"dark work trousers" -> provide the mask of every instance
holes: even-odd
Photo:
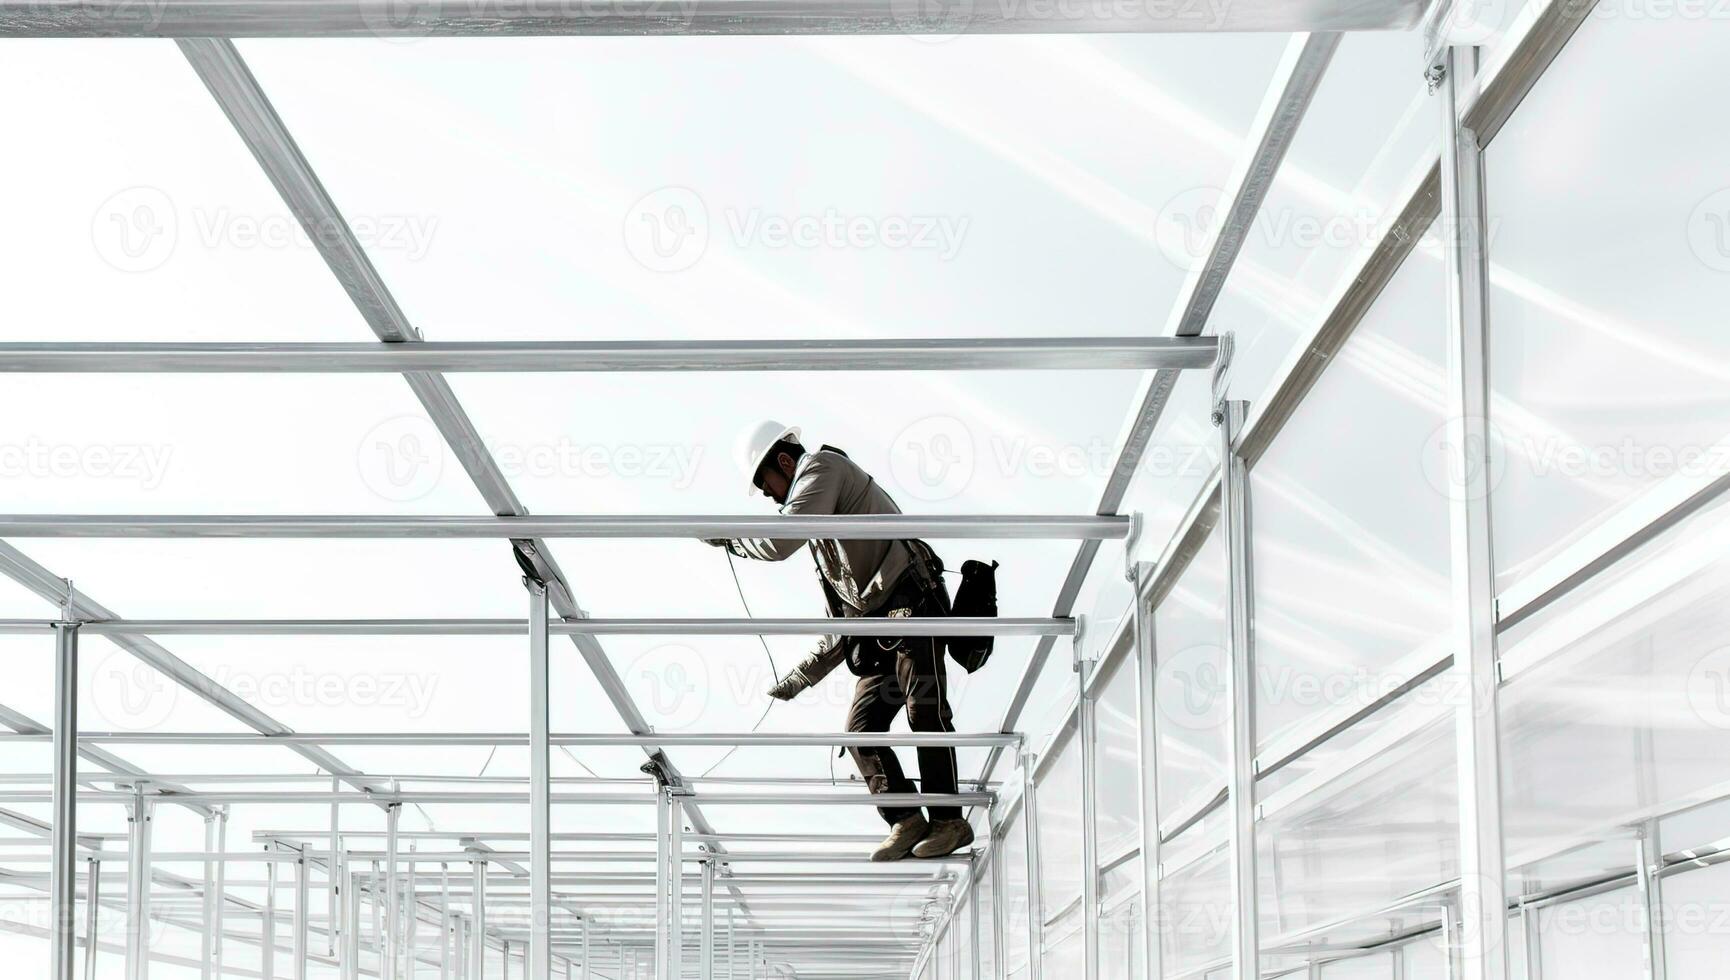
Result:
[[[951,707],[948,701],[943,639],[939,638],[903,638],[898,651],[884,656],[886,672],[859,676],[847,723],[848,732],[886,732],[898,713],[905,707],[912,732],[953,732]],[[890,747],[854,747],[849,750],[871,793],[910,793],[918,791],[904,772],[895,750]],[[956,754],[954,748],[920,747],[917,752],[921,781],[925,793],[950,794],[957,792]],[[897,808],[879,807],[879,812],[890,825],[920,812],[918,807]],[[929,816],[932,821],[961,818],[960,807],[930,807]],[[914,608],[913,615],[942,615],[941,611],[928,608]],[[867,637],[860,642],[874,645],[878,640]]]

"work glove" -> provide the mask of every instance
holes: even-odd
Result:
[[[796,668],[790,671],[768,690],[769,696],[778,700],[789,701],[811,686],[811,682],[801,669]]]

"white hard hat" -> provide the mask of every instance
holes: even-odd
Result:
[[[770,451],[777,443],[783,440],[797,442],[801,439],[801,429],[795,426],[785,426],[775,420],[765,420],[742,430],[735,451],[736,462],[748,481],[748,496],[753,496],[758,492],[754,481],[759,468],[766,462]]]

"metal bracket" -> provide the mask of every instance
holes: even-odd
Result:
[[[1217,426],[1223,423],[1223,413],[1221,407],[1224,403],[1235,351],[1235,333],[1229,331],[1220,335],[1218,353],[1212,373],[1211,402],[1213,424]]]
[[[1447,71],[1445,63],[1438,61],[1431,64],[1425,69],[1424,78],[1429,94],[1434,95],[1446,81]]]

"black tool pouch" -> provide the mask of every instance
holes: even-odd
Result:
[[[996,618],[998,611],[995,575],[998,563],[966,560],[960,570],[962,580],[956,591],[951,607],[951,615],[958,617]],[[947,646],[950,657],[970,674],[976,672],[989,660],[994,648],[994,635],[948,637]]]

